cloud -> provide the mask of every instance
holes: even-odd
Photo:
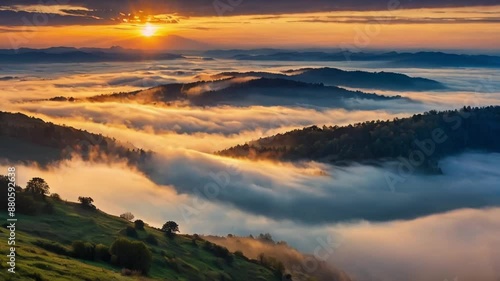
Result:
[[[455,0],[437,1],[425,0],[417,1],[403,0],[397,1],[377,0],[340,0],[336,1],[322,0],[315,1],[310,3],[298,0],[289,1],[285,0],[269,1],[262,0],[229,2],[222,0],[215,1],[207,0],[203,1],[195,0],[175,0],[169,1],[151,0],[141,1],[133,0],[121,1],[75,0],[71,1],[71,5],[67,5],[68,1],[59,0],[55,1],[49,1],[42,6],[36,0],[23,0],[17,1],[9,0],[2,4],[3,10],[0,10],[0,25],[22,25],[22,18],[32,18],[41,12],[50,13],[51,17],[50,25],[71,24],[106,24],[126,21],[131,22],[148,18],[151,20],[166,23],[177,23],[180,19],[176,14],[182,17],[201,16],[240,15],[266,15],[338,11],[382,11],[394,6],[405,9],[486,6],[499,5],[497,0],[482,0],[478,1],[466,0]]]
[[[234,160],[233,164],[241,170],[240,174],[231,176],[226,173],[221,175],[218,189],[205,183],[213,182],[210,176],[211,171],[224,171],[223,160],[193,153],[186,155],[170,155],[164,159],[159,159],[155,162],[154,167],[164,167],[150,175],[156,183],[174,186],[180,194],[191,194],[216,192],[217,196],[206,196],[209,200],[231,205],[243,211],[258,215],[262,215],[278,220],[291,220],[305,224],[317,224],[359,220],[384,221],[407,219],[462,208],[476,208],[500,205],[500,193],[498,189],[497,180],[500,175],[493,167],[500,164],[500,154],[467,154],[442,160],[441,165],[445,175],[433,176],[418,176],[410,177],[393,192],[386,179],[388,172],[387,168],[355,165],[347,168],[334,167],[322,164],[308,163],[296,166],[289,164],[278,164],[266,162],[248,162],[241,160]]]
[[[500,230],[500,209],[496,209],[476,210],[467,209],[440,215],[435,215],[410,221],[396,222],[384,224],[374,224],[368,223],[357,225],[341,226],[336,228],[337,233],[344,238],[332,256],[331,261],[347,271],[355,280],[362,281],[378,280],[391,281],[405,280],[412,281],[445,280],[475,280],[479,281],[500,280],[500,238],[498,234]]]
[[[367,24],[458,24],[481,23],[500,23],[500,17],[425,17],[413,18],[405,17],[378,16],[364,17],[351,16],[347,17],[328,16],[327,18],[319,17],[297,20],[290,20],[289,22],[318,23],[344,23]]]
[[[396,221],[381,223],[360,222],[356,223],[305,225],[290,219],[277,221],[264,214],[256,216],[225,204],[216,203],[191,195],[177,193],[174,187],[167,185],[157,185],[139,172],[121,163],[104,164],[84,162],[74,159],[46,169],[30,166],[18,165],[18,183],[23,187],[31,177],[39,176],[47,180],[53,192],[59,193],[63,198],[74,202],[78,196],[91,196],[99,209],[115,215],[129,211],[139,218],[154,226],[161,226],[166,220],[175,220],[180,224],[182,233],[191,233],[224,235],[230,233],[242,236],[270,232],[277,241],[285,240],[302,252],[312,255],[318,254],[330,264],[335,264],[330,269],[339,268],[358,281],[370,281],[374,280],[395,281],[403,280],[414,281],[443,280],[473,280],[484,281],[497,280],[500,276],[500,241],[497,235],[500,231],[500,208],[475,210],[463,209],[443,214],[438,214],[407,221]],[[310,259],[304,262],[296,251],[282,247],[267,247],[258,243],[243,243],[243,250],[250,258],[264,251],[288,259],[289,267],[316,274],[319,264]],[[469,181],[472,193],[485,182],[474,179]],[[482,170],[482,175],[488,175],[494,168],[485,170],[480,166],[470,177],[478,176],[477,170]],[[238,175],[238,170],[225,168],[219,171],[212,169],[214,173],[225,172]],[[293,218],[297,210],[297,206],[288,208],[289,217]],[[380,207],[384,204],[385,192],[378,193]],[[289,180],[288,168],[284,167],[285,173],[282,182]],[[213,178],[200,184],[217,183]],[[233,251],[242,245],[228,245]],[[363,205],[359,208],[371,210],[370,206]],[[490,161],[483,166],[495,167]],[[288,194],[282,193],[282,200],[286,200]],[[176,172],[177,166],[171,166],[172,173]],[[313,191],[318,187],[311,185],[309,189]],[[262,166],[260,170],[267,170],[269,166]],[[191,215],[186,216],[186,210],[191,210]],[[6,170],[6,166],[0,165],[1,170]],[[465,172],[457,169],[456,174]],[[461,158],[456,161],[466,160]],[[281,171],[276,169],[271,172]]]

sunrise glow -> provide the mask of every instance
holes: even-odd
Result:
[[[149,23],[148,23],[142,28],[141,32],[142,36],[147,37],[151,37],[155,35],[157,31],[158,28],[155,26]]]

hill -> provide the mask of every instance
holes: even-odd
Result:
[[[9,159],[10,161],[27,162],[35,162],[44,165],[71,157],[77,155],[87,160],[92,159],[98,160],[115,159],[120,159],[125,160],[131,164],[138,165],[151,156],[151,153],[134,147],[130,144],[122,144],[115,140],[104,136],[65,126],[61,126],[19,113],[0,112],[0,158]]]
[[[437,162],[440,158],[470,150],[491,151],[500,152],[500,106],[495,106],[480,108],[465,107],[460,110],[445,111],[441,112],[432,111],[422,114],[417,114],[409,118],[380,121],[370,121],[342,127],[334,126],[321,128],[314,126],[261,139],[221,151],[219,154],[232,157],[241,157],[257,159],[269,159],[286,161],[309,160],[337,163],[353,162],[394,161],[401,157],[420,162],[423,155],[424,162],[419,165],[422,169],[434,172],[439,172]]]
[[[293,70],[288,70],[281,73],[257,72],[225,72],[212,76],[213,79],[232,77],[252,77],[275,78],[287,79],[297,81],[308,83],[323,83],[327,85],[352,87],[353,88],[358,88],[407,91],[418,91],[441,90],[446,89],[446,86],[435,80],[417,77],[411,77],[404,74],[389,72],[346,71],[341,69],[325,67],[326,68],[305,68]]]
[[[167,105],[175,103],[183,105],[202,106],[217,106],[222,105],[245,106],[259,105],[264,106],[294,106],[303,105],[327,107],[358,108],[364,106],[358,102],[364,100],[377,101],[398,100],[404,102],[415,102],[409,99],[398,96],[387,96],[348,90],[334,86],[326,86],[321,83],[308,83],[290,79],[259,77],[233,77],[210,81],[201,81],[190,83],[176,83],[159,86],[144,90],[125,93],[116,93],[108,95],[101,95],[88,98],[85,100],[95,102],[118,101],[129,102],[131,101],[148,104],[162,103]],[[53,97],[51,101],[80,101],[71,97]]]
[[[1,255],[0,280],[42,280],[46,281],[79,280],[107,280],[169,280],[196,280],[217,281],[221,280],[256,281],[280,281],[281,277],[276,269],[262,265],[241,255],[231,253],[224,248],[208,242],[196,235],[177,235],[169,236],[161,230],[147,226],[142,230],[126,219],[111,215],[95,209],[83,208],[81,204],[67,202],[53,197],[33,200],[28,197],[22,200],[31,200],[30,205],[36,209],[31,215],[21,214],[27,212],[26,204],[17,206],[16,241],[16,275],[7,273],[7,255]],[[142,243],[151,254],[152,260],[147,274],[126,270],[108,252],[119,238]],[[0,236],[5,237],[10,233],[5,224],[0,230]],[[3,254],[8,252],[7,243],[1,243],[0,250]],[[78,250],[78,245],[84,245],[83,258]],[[7,219],[3,210],[1,220]],[[23,191],[18,190],[18,201]],[[6,202],[5,195],[2,195],[2,203]]]

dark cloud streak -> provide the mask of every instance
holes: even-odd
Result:
[[[176,14],[182,16],[221,16],[220,10],[224,9],[224,16],[237,15],[277,15],[291,13],[324,12],[335,11],[382,11],[390,9],[439,8],[485,6],[499,5],[498,0],[451,0],[439,1],[423,0],[419,1],[401,0],[341,0],[333,1],[329,0],[305,1],[295,0],[291,1],[283,0],[270,1],[264,0],[243,0],[240,4],[231,6],[226,0],[173,0],[169,1],[153,0],[115,0],[105,1],[95,0],[49,1],[43,2],[32,0],[21,0],[17,1],[7,0],[1,6],[5,8],[0,13],[0,25],[23,25],[22,16],[32,17],[37,13],[27,12],[14,13],[12,8],[9,12],[8,7],[28,5],[46,5],[69,4],[75,7],[84,7],[90,11],[76,11],[65,9],[70,14],[63,16],[59,15],[50,21],[49,25],[80,24],[102,24],[111,23],[119,17],[121,13],[135,15],[142,13],[149,15],[170,14]],[[216,8],[217,3],[226,8]]]

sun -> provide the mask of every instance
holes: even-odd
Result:
[[[141,32],[144,37],[151,37],[156,34],[157,29],[158,28],[149,23],[145,23],[147,24],[142,28]]]

